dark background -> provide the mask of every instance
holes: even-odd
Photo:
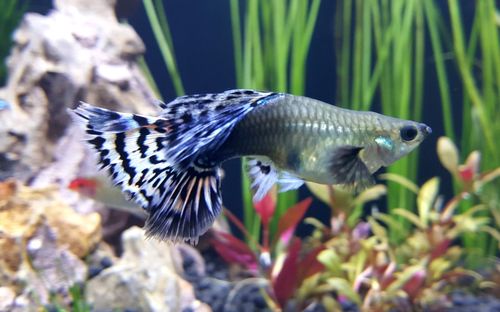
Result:
[[[229,0],[165,0],[164,3],[172,35],[178,67],[187,94],[221,91],[236,88],[229,6]],[[344,77],[336,77],[334,41],[334,19],[336,0],[322,0],[315,31],[311,44],[307,67],[307,76],[306,95],[330,103],[335,103],[336,80]],[[426,42],[426,59],[423,121],[433,128],[433,134],[420,146],[420,170],[418,180],[419,184],[436,175],[442,177],[441,190],[447,197],[451,196],[451,185],[449,175],[439,163],[435,150],[438,137],[444,134],[439,92],[433,64],[433,59],[430,42]],[[166,102],[175,98],[175,93],[150,27],[141,1],[131,0],[119,1],[118,14],[129,21],[144,41],[147,51],[145,57]],[[225,164],[226,177],[223,183],[224,202],[226,207],[240,215],[241,205],[240,168],[239,161],[231,161]],[[462,89],[460,79],[454,66],[450,62],[447,69],[449,73],[452,102],[461,104]],[[469,31],[473,15],[474,1],[463,1],[461,5],[465,20],[464,28]],[[325,220],[329,215],[329,209],[315,200],[315,209],[309,209],[309,215]],[[45,13],[51,9],[51,0],[35,0],[30,6],[30,11]],[[460,105],[454,105],[455,127],[460,132],[461,114]],[[300,190],[300,196],[305,197],[310,194],[303,186]],[[443,11],[446,20],[446,1],[440,1]],[[380,107],[380,103],[373,103],[374,110]]]

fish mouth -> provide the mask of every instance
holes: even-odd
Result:
[[[431,128],[425,124],[424,125],[423,123],[419,125],[419,129],[422,134],[424,138],[428,136],[428,135],[432,133],[432,128]]]

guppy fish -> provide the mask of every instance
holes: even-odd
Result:
[[[159,102],[162,113],[156,117],[110,111],[83,103],[73,111],[86,128],[90,143],[98,153],[102,167],[107,168],[115,184],[121,187],[122,191],[146,210],[148,216],[145,227],[148,235],[163,239],[195,242],[209,228],[221,211],[221,163],[234,157],[249,156],[248,169],[255,201],[260,200],[276,182],[283,192],[301,187],[304,180],[325,184],[344,184],[360,190],[373,183],[372,174],[383,166],[387,166],[416,148],[432,130],[425,124],[390,117],[371,112],[361,112],[344,109],[310,98],[280,93],[263,93],[252,90],[231,90],[222,93],[182,96],[167,104]]]

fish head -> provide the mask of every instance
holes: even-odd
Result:
[[[431,128],[425,124],[413,121],[394,119],[386,123],[384,129],[376,132],[364,153],[364,160],[371,172],[375,171],[382,166],[387,166],[406,155],[419,146],[422,141],[432,132]]]

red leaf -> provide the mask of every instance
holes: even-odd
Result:
[[[258,215],[260,216],[262,224],[266,227],[269,223],[274,214],[275,210],[275,202],[269,192],[261,201],[254,203],[254,207]]]
[[[477,151],[473,151],[467,158],[465,164],[460,166],[459,166],[458,170],[459,172],[459,176],[462,181],[466,183],[472,183],[477,175],[479,171],[480,162],[481,160],[481,156],[480,152]]]
[[[450,239],[444,239],[444,240],[438,243],[433,249],[431,253],[431,257],[430,259],[431,261],[445,254],[452,242]]]
[[[214,235],[211,239],[212,245],[217,252],[226,262],[239,264],[244,266],[251,271],[256,272],[258,264],[257,259],[253,251],[242,241],[228,233],[217,231],[213,231]]]
[[[459,175],[462,181],[467,182],[468,182],[472,181],[475,175],[475,173],[474,168],[470,167],[461,167],[463,168],[459,168]]]
[[[282,308],[284,307],[288,299],[291,298],[295,291],[297,286],[297,277],[299,268],[298,264],[298,260],[299,252],[301,248],[301,240],[295,239],[292,244],[284,261],[283,266],[280,271],[276,277],[273,281],[273,288],[276,299]]]
[[[422,269],[422,270],[417,271],[405,284],[402,288],[408,295],[411,299],[413,299],[422,291],[422,287],[424,284],[426,277],[426,271]]]
[[[326,248],[322,245],[310,251],[305,257],[300,260],[299,267],[299,272],[298,276],[299,276],[298,282],[299,284],[304,280],[309,277],[319,272],[323,271],[324,265],[320,263],[317,259],[318,254]]]
[[[278,238],[286,245],[290,240],[299,222],[303,217],[305,213],[311,204],[312,200],[311,198],[307,198],[288,209],[285,213],[280,219],[278,225],[278,230],[276,236]]]

